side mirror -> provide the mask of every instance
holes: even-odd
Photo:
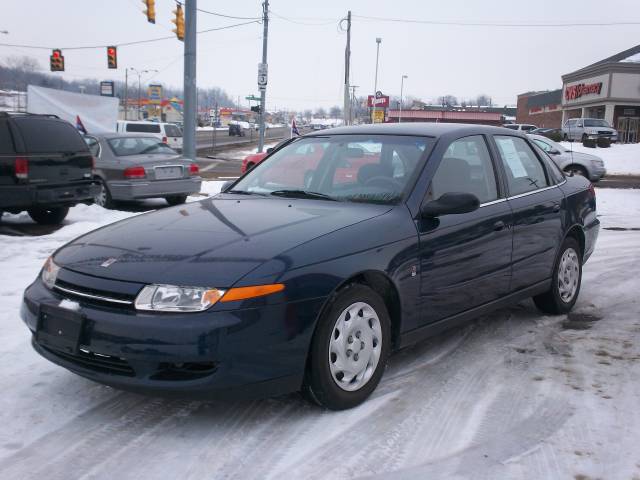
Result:
[[[421,214],[422,218],[433,218],[449,214],[459,214],[468,213],[477,210],[480,204],[479,199],[473,194],[457,192],[450,192],[442,195],[436,200],[430,201],[423,205],[421,209]]]
[[[559,150],[555,149],[552,149],[547,152],[551,155],[559,155],[561,152]]]
[[[273,149],[275,148],[271,147],[266,149],[266,153],[269,154],[273,152],[275,150]]]
[[[224,193],[234,182],[235,181],[229,180],[222,185],[221,192]]]

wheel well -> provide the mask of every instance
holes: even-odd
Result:
[[[573,167],[576,167],[588,173],[586,168],[583,166],[579,164],[575,163],[571,163],[571,164],[565,166],[563,170],[566,171]]]
[[[392,349],[398,348],[399,342],[401,323],[401,305],[398,291],[393,283],[384,273],[377,271],[366,271],[348,279],[335,291],[338,292],[350,284],[357,283],[365,285],[375,291],[383,300],[389,314],[391,322]]]
[[[571,237],[575,238],[578,242],[581,251],[581,255],[584,256],[585,250],[585,238],[584,233],[581,227],[576,225],[570,229],[566,236],[567,237]]]

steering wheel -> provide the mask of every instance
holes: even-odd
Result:
[[[402,191],[403,187],[401,183],[394,179],[390,177],[384,176],[376,176],[369,179],[364,182],[364,186],[371,187],[378,187],[384,189],[388,187],[393,187],[388,190],[395,191]]]

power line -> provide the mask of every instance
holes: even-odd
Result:
[[[261,17],[247,17],[233,16],[205,10],[198,8],[197,11],[200,12],[211,15],[225,18],[243,20],[260,20],[261,22]]]
[[[640,25],[640,21],[591,22],[549,23],[531,23],[491,22],[457,22],[447,21],[425,20],[407,19],[378,17],[357,15],[353,15],[353,17],[371,21],[423,24],[449,26],[491,27],[503,27],[507,28],[518,27],[579,27],[610,26]]]
[[[334,19],[320,23],[311,23],[305,22],[295,19],[282,16],[270,9],[269,12],[270,13],[277,18],[291,23],[308,26],[321,26],[332,25],[339,21],[339,19]],[[316,19],[319,20],[329,20],[327,19]],[[314,18],[308,17],[309,20]]]
[[[63,50],[75,50],[96,49],[105,48],[108,46],[114,46],[119,47],[143,44],[166,40],[175,38],[175,34],[169,36],[159,37],[151,39],[127,42],[119,43],[113,43],[101,45],[97,45],[73,47],[60,47],[40,46],[28,45],[14,44],[0,43],[0,46],[18,48],[49,50],[56,48]],[[254,20],[252,21],[244,22],[236,24],[202,30],[197,32],[198,34],[209,33],[209,32],[223,30],[260,22],[260,20]]]

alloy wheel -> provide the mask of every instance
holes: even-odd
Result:
[[[580,261],[577,252],[572,248],[567,248],[564,252],[561,258],[558,269],[557,276],[558,293],[563,302],[568,303],[572,300],[575,295],[578,288],[580,273]]]

